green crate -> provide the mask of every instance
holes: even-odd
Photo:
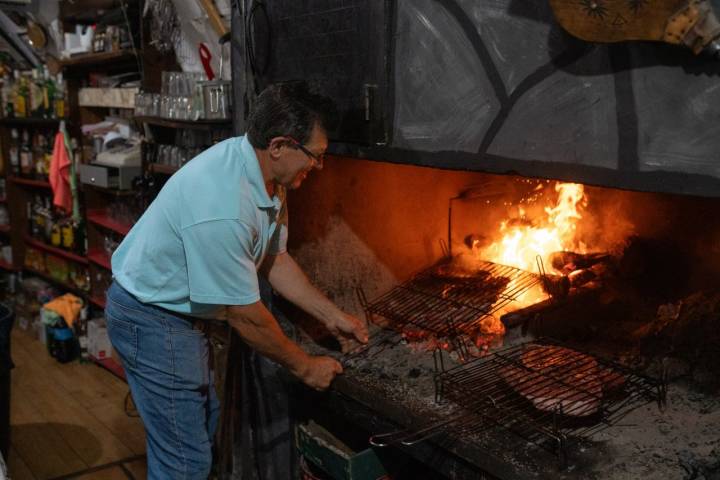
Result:
[[[371,447],[359,452],[355,452],[341,442],[321,426],[311,422],[306,425],[300,425],[297,429],[297,435],[298,449],[305,458],[336,480],[374,480],[389,479],[388,473]]]

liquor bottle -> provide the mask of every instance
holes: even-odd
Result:
[[[80,363],[86,363],[90,361],[90,358],[88,350],[88,335],[87,329],[89,312],[89,309],[86,302],[80,312],[79,318],[73,325],[74,334],[78,341],[78,344],[80,356]]]
[[[11,118],[14,116],[13,93],[13,84],[9,75],[5,74],[3,78],[2,95],[2,104],[0,108],[4,117]]]
[[[51,215],[50,220],[51,225],[50,230],[50,244],[55,247],[60,247],[62,244],[62,238],[61,231],[60,220]]]
[[[30,232],[31,236],[37,239],[42,239],[44,238],[46,222],[42,211],[43,207],[41,196],[36,195],[32,204],[28,203],[29,207],[28,210],[29,218],[31,218],[30,227]]]
[[[85,255],[87,251],[87,238],[86,234],[85,223],[81,217],[78,221],[72,220],[72,226],[74,241],[74,246],[73,251],[79,255]]]
[[[58,73],[57,78],[54,102],[55,100],[55,112],[56,118],[65,118],[65,89],[66,87],[64,82],[62,73]]]
[[[14,176],[18,176],[21,170],[20,165],[20,156],[19,139],[19,135],[17,129],[13,128],[11,131],[11,142],[9,148],[9,157],[10,161],[11,171]]]
[[[32,237],[36,237],[37,227],[35,223],[34,210],[34,203],[29,200],[26,203],[26,218],[28,219],[27,226],[28,230],[27,233]]]
[[[22,139],[22,143],[20,149],[20,166],[21,172],[23,176],[31,177],[34,173],[34,169],[33,154],[30,145],[30,139],[29,134],[27,130],[23,130]]]
[[[46,242],[51,242],[52,226],[53,226],[52,213],[51,198],[47,195],[44,199],[44,204],[42,210],[42,214],[45,220],[44,227],[45,225],[44,238]]]
[[[43,109],[44,93],[43,95],[44,84],[39,73],[39,69],[31,69],[31,75],[28,82],[29,94],[30,101],[29,103],[30,107],[28,116],[36,118],[41,118],[44,116]]]
[[[43,89],[43,100],[44,114],[45,118],[56,118],[55,107],[55,97],[56,91],[55,83],[50,74],[47,66],[44,66],[43,71],[44,88]]]
[[[20,71],[14,69],[14,78],[13,93],[14,117],[23,118],[27,116],[27,89],[24,84],[24,81],[20,74]]]
[[[69,217],[63,221],[61,226],[62,244],[63,248],[70,251],[75,251],[75,239],[74,222]]]
[[[35,167],[35,172],[36,178],[43,180],[48,177],[50,164],[48,160],[47,151],[47,140],[44,134],[40,133],[36,133],[33,138],[33,155]]]

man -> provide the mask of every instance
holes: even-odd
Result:
[[[332,357],[309,355],[283,333],[274,317],[260,301],[257,273],[261,270],[276,291],[322,322],[341,341],[367,341],[367,328],[363,321],[341,311],[313,286],[286,250],[287,228],[285,190],[298,188],[311,170],[321,168],[327,144],[327,121],[322,108],[327,99],[311,94],[301,86],[271,86],[259,96],[249,118],[247,134],[221,142],[199,155],[172,176],[111,258],[114,281],[108,293],[106,313],[110,338],[122,361],[136,406],[143,420],[147,435],[148,479],[206,479],[212,463],[211,447],[219,410],[208,362],[208,340],[198,328],[208,318],[224,318],[249,346],[283,366],[311,388],[324,390],[343,369]]]

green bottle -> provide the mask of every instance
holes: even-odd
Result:
[[[43,98],[43,113],[45,118],[56,118],[55,105],[55,83],[49,73],[48,67],[44,65],[43,74],[44,79]]]

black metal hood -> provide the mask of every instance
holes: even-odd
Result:
[[[258,37],[249,27],[259,22],[259,16],[242,15],[242,5],[236,7],[234,67],[238,105],[246,105],[257,87],[275,81],[301,77],[334,96],[345,109],[345,130],[335,134],[330,150],[336,154],[441,168],[472,170],[559,179],[618,188],[720,197],[720,61],[677,46],[647,42],[593,45],[567,35],[554,20],[548,3],[517,0],[386,0],[384,10],[369,6],[376,2],[358,0],[335,6],[268,10],[260,22],[271,26]],[[246,43],[255,52],[268,50],[269,66],[261,72],[247,66]],[[368,11],[374,28],[363,36]],[[241,108],[236,121],[239,132],[243,130]],[[283,65],[301,65],[291,75]],[[338,42],[344,30],[348,42]]]

